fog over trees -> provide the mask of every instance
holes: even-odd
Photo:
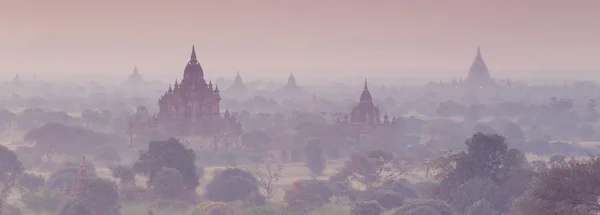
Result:
[[[558,214],[591,215],[600,213],[600,157],[600,141],[598,104],[600,91],[592,81],[560,82],[556,84],[534,85],[516,80],[493,79],[478,49],[473,65],[465,78],[433,81],[425,85],[382,85],[369,80],[353,83],[312,84],[296,81],[297,74],[290,74],[286,83],[276,83],[268,79],[245,81],[243,72],[216,80],[206,79],[193,49],[181,79],[167,83],[145,80],[143,69],[123,76],[123,83],[117,85],[104,83],[58,83],[21,79],[4,82],[0,88],[0,193],[1,215],[147,215],[327,215],[541,215]]]

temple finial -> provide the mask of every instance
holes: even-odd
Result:
[[[367,81],[367,79],[365,79],[364,86],[364,90],[368,90]]]
[[[237,72],[237,76],[240,76],[240,73],[238,68]]]
[[[191,56],[190,59],[190,61],[197,61],[197,58],[195,50],[195,46],[193,44]]]

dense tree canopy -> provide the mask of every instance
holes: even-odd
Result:
[[[164,141],[151,141],[148,145],[148,149],[140,152],[139,158],[134,165],[134,170],[145,175],[149,178],[148,185],[151,186],[156,175],[165,168],[171,168],[176,169],[181,173],[186,189],[195,190],[199,185],[199,178],[197,174],[197,169],[195,163],[196,156],[194,151],[184,146],[182,143],[175,139],[172,138]]]

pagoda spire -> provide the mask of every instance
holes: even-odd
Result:
[[[191,62],[196,62],[197,60],[197,58],[195,50],[195,46],[193,44],[192,51],[190,59]]]
[[[364,84],[364,91],[368,91],[367,79],[365,79]]]

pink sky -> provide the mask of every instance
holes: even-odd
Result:
[[[15,73],[36,73],[40,76],[49,76],[56,73],[81,74],[107,74],[115,77],[126,76],[136,64],[142,73],[173,78],[181,76],[192,45],[196,45],[200,62],[209,76],[233,76],[238,68],[247,74],[283,79],[292,71],[299,77],[316,75],[328,70],[333,75],[367,76],[371,75],[424,76],[464,76],[473,59],[477,45],[481,45],[484,57],[491,71],[518,70],[529,70],[528,75],[573,76],[574,74],[549,74],[538,70],[600,70],[600,1],[594,0],[362,0],[174,0],[167,1],[117,0],[88,1],[76,0],[0,0],[0,75],[11,76]],[[517,77],[524,75],[517,72],[507,72],[496,76]],[[580,77],[597,73],[579,73]]]

